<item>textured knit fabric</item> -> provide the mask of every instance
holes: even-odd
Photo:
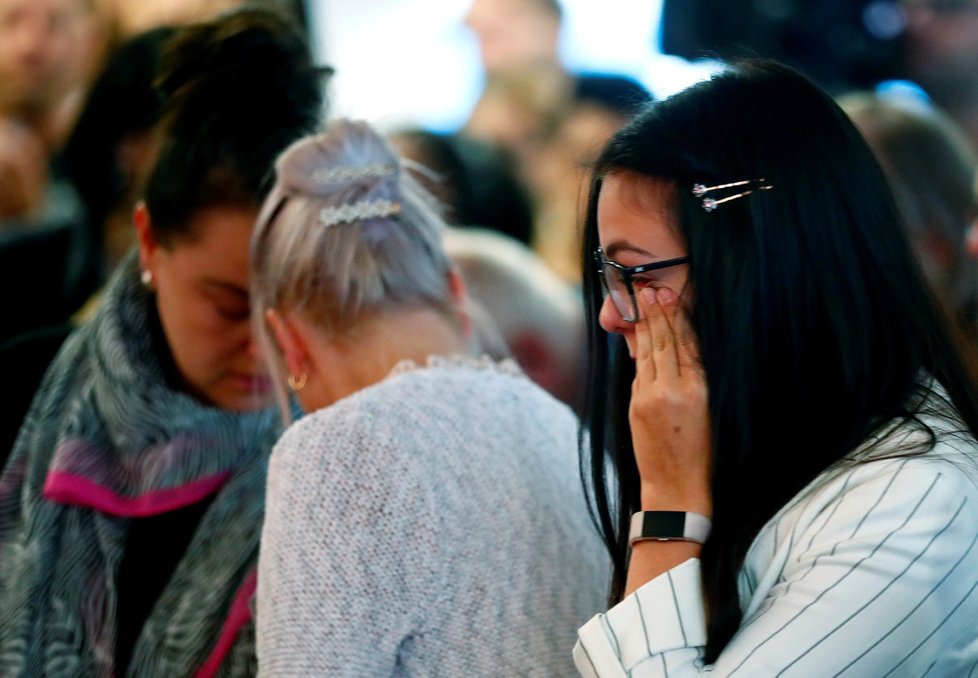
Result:
[[[871,451],[876,460],[832,468],[797,496],[762,529],[748,553],[738,581],[744,618],[740,628],[713,666],[704,668],[701,660],[706,638],[699,560],[692,559],[650,581],[607,613],[596,616],[581,629],[574,657],[581,674],[588,677],[688,676],[706,672],[714,676],[853,676],[958,677],[978,675],[978,473],[975,468],[976,444],[970,435],[950,433],[946,422],[924,419],[941,434],[936,448],[924,455],[882,460],[888,454],[900,453],[921,431],[902,423]]]
[[[159,355],[165,354],[151,294],[139,283],[139,270],[134,256],[120,268],[95,319],[71,335],[46,375],[0,481],[0,675],[9,678],[20,676],[109,676],[114,674],[118,573],[131,521],[176,511],[209,497],[209,504],[134,644],[127,675],[189,677],[204,666],[223,675],[251,675],[255,670],[253,626],[239,600],[246,598],[257,563],[267,458],[277,426],[275,413],[236,414],[208,407],[167,387]]]
[[[577,627],[603,606],[607,583],[606,555],[585,508],[576,460],[576,420],[570,411],[523,376],[514,365],[433,359],[426,368],[401,367],[385,380],[293,424],[276,446],[269,469],[268,506],[259,570],[257,611],[259,670],[265,676],[563,676],[574,672],[570,656]]]

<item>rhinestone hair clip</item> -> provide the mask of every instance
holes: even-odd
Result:
[[[324,184],[353,181],[370,177],[381,177],[393,174],[396,169],[394,165],[388,164],[376,163],[351,166],[342,166],[329,169],[316,169],[311,174],[312,180],[319,184]]]
[[[364,200],[333,207],[323,208],[320,212],[320,223],[325,227],[343,223],[349,223],[373,218],[388,217],[400,212],[402,207],[399,203],[386,200]]]
[[[692,195],[697,198],[703,198],[702,205],[704,211],[711,212],[715,210],[718,205],[749,195],[756,190],[770,190],[774,186],[766,182],[765,178],[746,180],[711,186],[706,186],[702,184],[694,184],[692,191]],[[751,186],[751,188],[745,189],[738,193],[719,199],[708,197],[703,197],[709,192],[730,188],[740,187],[743,186]]]

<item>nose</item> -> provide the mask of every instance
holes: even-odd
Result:
[[[610,295],[606,295],[600,308],[598,319],[601,327],[608,333],[627,334],[633,331],[633,324],[627,322],[622,319],[621,315],[611,300]]]
[[[40,11],[22,12],[14,26],[12,41],[20,53],[26,57],[33,58],[43,53],[48,36],[49,37],[45,18]]]
[[[246,339],[246,351],[248,356],[257,362],[261,362],[263,359],[260,343],[257,337],[252,333],[250,331]]]
[[[263,359],[260,342],[259,338],[253,330],[253,325],[250,319],[241,322],[238,331],[239,350],[241,350],[251,359],[260,363]]]

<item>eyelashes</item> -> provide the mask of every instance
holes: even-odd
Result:
[[[648,278],[632,277],[632,284],[634,288],[642,288],[651,287],[655,288],[663,286],[663,281],[653,278]]]

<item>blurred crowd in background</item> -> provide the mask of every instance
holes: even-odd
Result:
[[[162,107],[154,82],[160,47],[173,25],[214,15],[240,3],[233,0],[0,0],[0,356],[6,373],[34,384],[65,334],[98,303],[98,290],[133,242],[132,213],[154,154],[153,128]],[[580,238],[588,164],[613,131],[654,97],[644,85],[628,74],[572,71],[561,58],[560,44],[565,17],[559,0],[472,0],[463,22],[478,46],[483,71],[482,92],[463,126],[451,132],[404,125],[389,134],[401,153],[427,167],[421,177],[443,202],[450,222],[459,227],[449,242],[474,294],[498,325],[511,351],[532,377],[566,402],[575,405],[581,377],[583,315],[578,290],[582,269]],[[978,290],[975,173],[978,144],[978,0],[847,0],[773,1],[667,0],[662,5],[660,44],[647,46],[682,58],[722,60],[752,55],[778,58],[798,67],[838,97],[876,151],[891,180],[912,239],[938,295],[969,330],[974,330]],[[308,30],[320,0],[266,0]],[[314,38],[329,67],[341,74],[347,64],[329,59],[329,46]],[[378,46],[372,58],[395,60],[398,56]],[[914,85],[884,86],[899,79]]]

